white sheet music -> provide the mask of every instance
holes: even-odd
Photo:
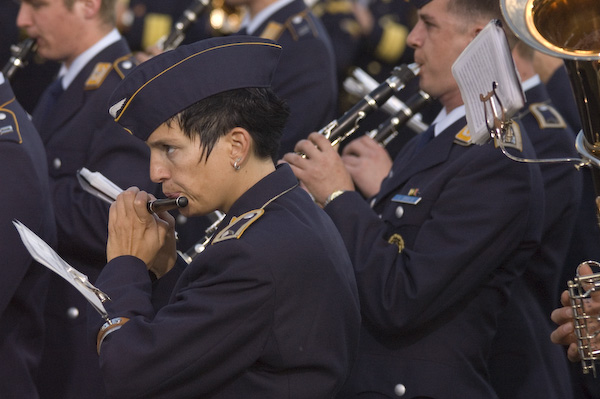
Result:
[[[123,190],[99,172],[92,172],[84,167],[78,171],[77,177],[83,189],[89,193],[98,197],[109,203],[111,203],[115,201],[117,197]]]
[[[475,144],[485,144],[491,137],[487,127],[484,105],[480,97],[489,94],[492,90],[494,82],[498,84],[496,92],[504,110],[504,122],[508,121],[512,115],[524,106],[525,98],[518,75],[505,34],[497,20],[492,20],[473,40],[465,49],[452,66],[452,72],[459,86],[462,98],[466,108],[466,117],[472,140]]]
[[[60,276],[76,288],[92,305],[104,318],[108,317],[107,313],[103,305],[102,299],[109,300],[108,296],[91,284],[86,276],[78,271],[61,258],[48,244],[18,220],[14,220],[13,222],[26,248],[34,259]]]

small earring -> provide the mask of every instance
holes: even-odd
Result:
[[[240,170],[240,165],[238,164],[241,160],[241,158],[238,158],[234,163],[234,165],[233,166],[236,171],[239,170]]]

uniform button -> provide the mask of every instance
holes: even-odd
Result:
[[[395,216],[398,218],[402,218],[402,217],[404,213],[404,208],[402,206],[398,206],[395,211]]]
[[[394,387],[394,391],[396,395],[400,397],[404,395],[406,391],[406,389],[404,385],[402,384],[398,384]]]
[[[73,320],[79,317],[79,309],[76,307],[71,307],[67,310],[67,314],[68,318]]]
[[[294,17],[293,17],[292,21],[294,24],[298,24],[302,22],[302,17],[298,15]]]
[[[62,167],[62,162],[60,158],[55,158],[53,161],[53,167],[56,169],[60,169],[61,165]]]
[[[0,120],[5,120],[7,117],[5,113],[0,113]]]
[[[131,61],[124,61],[122,65],[122,68],[125,69],[131,69],[133,65]]]
[[[177,224],[182,225],[186,223],[187,221],[187,217],[181,214],[178,214],[176,220]]]

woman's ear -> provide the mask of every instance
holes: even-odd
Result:
[[[236,170],[239,170],[243,164],[247,162],[250,155],[252,139],[248,131],[244,128],[236,127],[231,130],[227,135],[230,146],[230,154],[232,165]]]

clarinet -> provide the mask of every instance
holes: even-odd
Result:
[[[12,56],[2,70],[2,72],[6,79],[10,81],[14,75],[17,70],[26,66],[29,56],[36,50],[35,39],[28,38],[20,42],[19,44],[11,46],[11,52]]]
[[[174,25],[169,35],[165,38],[160,40],[157,45],[162,51],[166,51],[174,49],[179,46],[185,37],[185,33],[193,23],[197,21],[199,15],[209,6],[210,2],[209,0],[193,0],[189,7],[185,10],[180,18]]]
[[[346,78],[343,83],[344,89],[349,93],[360,98],[380,84],[368,74],[360,68],[357,67],[352,70],[352,75]],[[395,115],[406,107],[403,101],[392,95],[381,107],[381,110],[384,111],[390,115]],[[428,125],[424,123],[418,118],[410,118],[405,125],[416,133],[420,133],[428,129]]]
[[[418,64],[414,63],[408,65],[404,64],[394,68],[390,77],[380,84],[373,90],[367,94],[349,110],[344,113],[340,118],[332,121],[318,132],[327,138],[333,146],[339,143],[356,131],[361,121],[387,101],[394,93],[403,89],[406,84],[419,75],[419,68]],[[304,153],[301,157],[306,157]]]
[[[400,111],[383,122],[375,129],[374,129],[366,134],[384,147],[398,135],[400,127],[404,126],[411,118],[432,101],[431,96],[423,91],[420,91],[411,97]]]
[[[189,249],[185,252],[178,252],[181,258],[188,264],[189,264],[194,260],[196,256],[203,252],[213,235],[216,231],[220,223],[226,215],[219,211],[214,211],[207,215],[207,216],[212,223],[205,231],[205,236],[198,241]]]

